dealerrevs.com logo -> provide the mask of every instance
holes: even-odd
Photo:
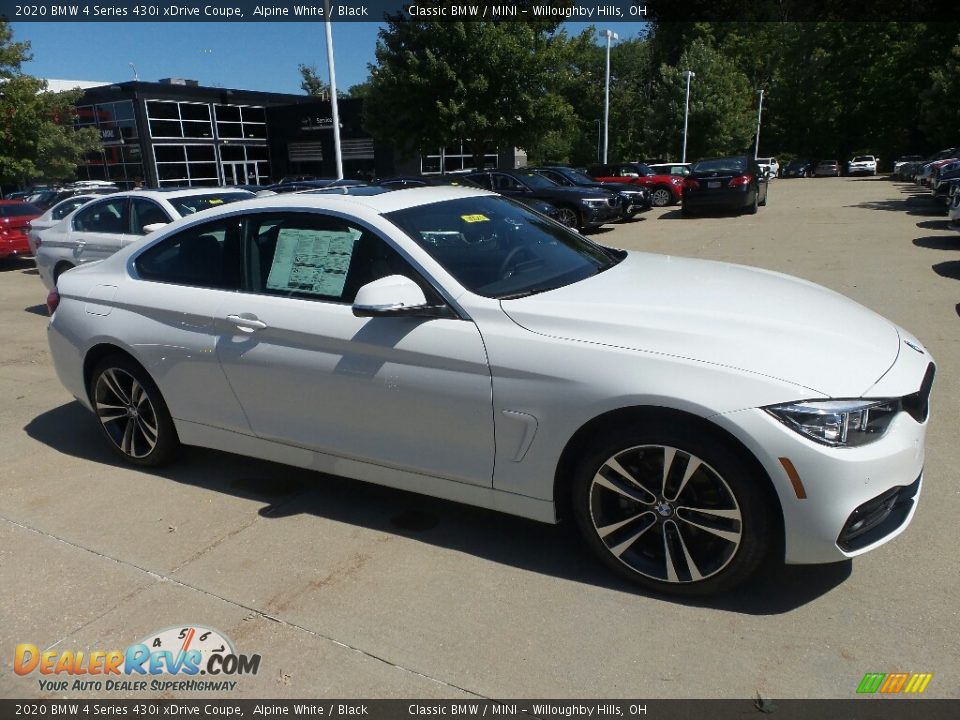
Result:
[[[238,683],[232,677],[257,674],[261,659],[260,654],[246,655],[237,653],[228,637],[215,629],[198,625],[168,627],[152,634],[122,650],[101,651],[40,650],[37,645],[29,643],[18,644],[15,649],[14,672],[22,677],[39,674],[38,683],[41,691],[60,692],[69,690],[90,691],[233,691]]]

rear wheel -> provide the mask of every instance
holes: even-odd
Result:
[[[171,416],[158,388],[143,368],[126,355],[110,355],[99,362],[91,376],[89,395],[102,431],[117,454],[130,463],[143,466],[160,466],[172,460],[179,447],[179,440]]]
[[[53,271],[53,282],[55,286],[59,278],[66,271],[71,269],[75,266],[70,263],[66,262],[61,262],[56,265]]]
[[[744,212],[747,214],[752,215],[756,214],[758,209],[759,203],[759,191],[755,191],[753,198],[753,202],[745,208]]]
[[[669,188],[662,186],[654,188],[651,192],[651,201],[654,207],[664,207],[672,203],[673,199],[673,196]]]
[[[763,485],[765,481],[747,468],[734,452],[699,429],[661,423],[625,427],[599,442],[576,468],[573,489],[573,509],[579,528],[590,547],[605,564],[624,577],[654,591],[682,595],[702,595],[728,590],[743,581],[760,565],[770,545],[774,513]]]

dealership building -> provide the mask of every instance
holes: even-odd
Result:
[[[132,81],[86,88],[77,105],[77,128],[94,127],[100,134],[102,149],[89,155],[78,169],[78,180],[110,180],[124,187],[140,184],[150,187],[242,185],[264,185],[288,176],[334,177],[336,172],[331,102],[310,96],[200,86],[196,81],[170,78],[154,82]],[[397,157],[392,147],[375,142],[361,127],[362,99],[341,99],[338,104],[344,177],[367,179],[392,175],[449,172],[471,169],[471,157],[467,148],[459,145],[408,158]],[[512,151],[492,153],[485,158],[487,166],[512,167],[525,159]]]

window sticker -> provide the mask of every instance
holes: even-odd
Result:
[[[461,218],[465,223],[489,222],[489,218],[486,216],[481,214],[472,214],[468,215],[462,215]]]
[[[283,228],[279,231],[274,257],[266,285],[269,290],[292,291],[336,298],[342,294],[355,245],[362,232],[354,227],[344,231],[333,231],[291,228]]]

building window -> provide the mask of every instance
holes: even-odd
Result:
[[[265,109],[261,106],[214,105],[214,109],[218,137],[222,139],[244,139],[265,140],[267,136]]]
[[[155,164],[159,185],[163,187],[186,186],[219,186],[220,180],[214,145],[174,144],[158,144],[153,147]]]
[[[421,173],[425,175],[436,174],[443,172],[454,172],[476,170],[472,153],[466,143],[455,144],[440,148],[437,152],[421,156]],[[496,152],[484,154],[484,168],[497,167],[498,156]]]
[[[212,139],[213,135],[209,104],[201,103],[151,100],[146,103],[148,121],[151,138],[171,138]]]

